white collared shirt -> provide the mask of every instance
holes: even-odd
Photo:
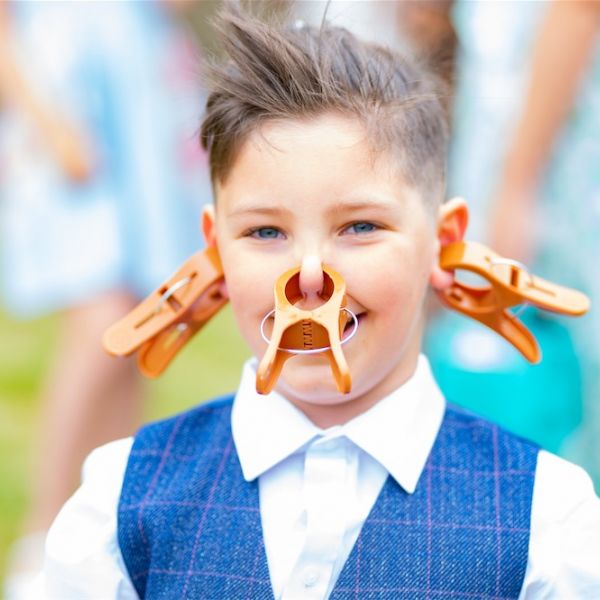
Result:
[[[260,397],[255,390],[255,362],[246,363],[232,413],[233,436],[245,480],[259,479],[260,512],[268,564],[275,597],[286,600],[327,598],[389,473],[409,494],[414,491],[440,426],[446,404],[432,376],[426,358],[421,356],[413,378],[366,412],[343,425],[321,430],[276,392]],[[117,543],[116,516],[120,492],[132,439],[116,441],[94,451],[85,463],[83,485],[60,512],[48,536],[46,567],[40,582],[46,598],[74,599],[91,598],[136,598]],[[520,599],[600,599],[600,500],[595,496],[590,479],[581,469],[544,451],[539,453],[533,496],[528,564]]]

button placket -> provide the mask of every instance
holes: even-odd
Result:
[[[320,438],[308,447],[305,458],[303,499],[306,509],[307,520],[305,543],[282,594],[283,600],[295,600],[296,598],[321,600],[326,595],[343,540],[347,521],[343,499],[347,497],[348,473],[348,462],[347,443],[343,438],[325,439]]]
[[[312,568],[307,568],[303,574],[303,581],[304,587],[309,588],[314,587],[317,583],[319,579],[319,573],[316,569]]]

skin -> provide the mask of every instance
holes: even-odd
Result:
[[[240,331],[256,357],[262,356],[267,348],[258,331],[262,318],[274,307],[273,286],[280,274],[301,264],[301,286],[305,295],[303,308],[312,308],[322,302],[319,296],[323,281],[321,265],[327,265],[340,273],[347,284],[347,306],[361,319],[356,337],[343,347],[354,383],[350,395],[337,392],[327,359],[323,355],[297,356],[287,361],[276,389],[321,428],[341,424],[363,412],[398,387],[414,373],[421,344],[424,301],[429,284],[440,290],[450,285],[453,277],[436,266],[441,245],[462,238],[468,217],[464,201],[457,199],[444,204],[437,215],[427,206],[416,189],[404,183],[387,154],[373,155],[362,126],[355,119],[328,113],[310,120],[271,121],[250,135],[241,148],[227,179],[216,186],[216,208],[208,208],[203,217],[203,228],[208,246],[218,246],[225,274],[224,292],[229,296]]]
[[[528,87],[521,113],[516,123],[515,131],[509,143],[499,185],[492,202],[489,232],[489,245],[501,254],[527,263],[536,257],[536,231],[532,224],[536,223],[538,206],[542,198],[538,186],[551,155],[551,151],[569,116],[596,46],[600,29],[600,2],[570,0],[566,2],[556,0],[549,4],[538,30],[533,48]]]

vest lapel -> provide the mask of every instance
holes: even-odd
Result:
[[[198,549],[191,564],[185,580],[184,592],[171,597],[194,598],[250,598],[259,600],[274,600],[263,539],[259,505],[258,481],[246,482],[243,477],[238,457],[231,439],[229,445],[231,450],[225,462],[222,474],[215,483],[214,493],[207,498],[210,507],[200,533],[196,537],[192,545]],[[156,597],[151,589],[148,598],[159,597],[160,583],[155,589]]]
[[[452,411],[446,418],[414,493],[408,494],[392,477],[388,477],[330,596],[330,600],[368,599],[411,600],[415,598],[458,599],[474,598],[500,600],[518,598],[527,564],[530,513],[537,449],[514,438],[492,425]]]
[[[380,588],[388,570],[386,551],[388,544],[381,544],[381,540],[373,540],[373,531],[379,529],[379,525],[394,519],[394,515],[390,513],[390,509],[401,501],[401,496],[407,495],[389,475],[372,509],[342,570],[331,595],[331,600],[351,597],[356,598],[365,591],[366,586]],[[397,573],[393,579],[398,578]]]

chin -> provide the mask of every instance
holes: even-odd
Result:
[[[328,360],[323,358],[319,361],[315,360],[316,356],[293,357],[285,365],[276,388],[278,392],[288,398],[314,404],[338,404],[349,400],[349,395],[338,392],[333,374]]]

